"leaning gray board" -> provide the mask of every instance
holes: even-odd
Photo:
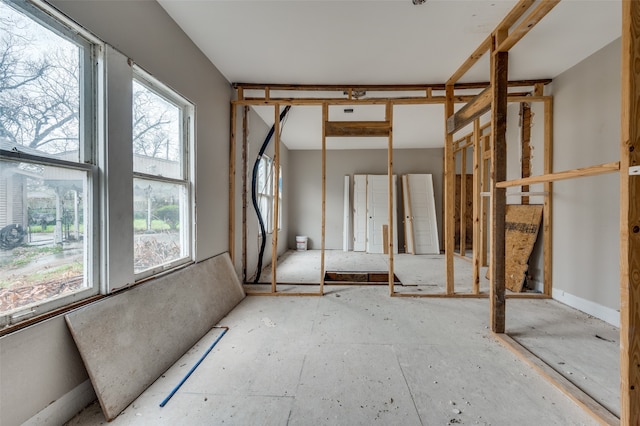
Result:
[[[106,418],[111,421],[118,415],[246,296],[238,279],[228,254],[226,253],[142,284],[67,314],[66,321],[78,348]]]

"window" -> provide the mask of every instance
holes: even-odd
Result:
[[[133,82],[133,129],[132,140],[133,148],[134,224],[134,271],[138,278],[143,278],[191,259],[191,187],[189,154],[191,150],[190,129],[193,106],[177,94],[137,69]]]
[[[257,181],[258,195],[258,204],[261,216],[267,233],[273,233],[274,224],[273,219],[275,207],[275,200],[274,196],[276,184],[275,183],[275,166],[273,161],[267,156],[263,154],[258,167],[258,177]],[[280,229],[282,224],[282,167],[280,166],[278,189],[279,202],[278,229]]]
[[[98,271],[96,241],[97,189],[97,169],[95,155],[97,143],[93,97],[96,92],[95,45],[76,28],[70,28],[29,3],[0,0],[0,327],[16,322],[98,292]]]

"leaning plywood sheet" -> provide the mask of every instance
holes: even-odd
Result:
[[[507,205],[505,229],[506,235],[506,249],[505,266],[506,270],[505,279],[505,286],[510,290],[516,292],[521,292],[523,288],[526,273],[528,269],[528,261],[537,238],[542,216],[542,205]]]
[[[68,314],[66,320],[84,362],[106,418],[111,421],[246,296],[226,253],[148,282]]]

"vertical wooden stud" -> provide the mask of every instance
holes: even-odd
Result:
[[[620,161],[620,206],[621,210],[620,227],[620,309],[621,323],[620,330],[621,420],[622,425],[640,425],[640,333],[640,254],[640,176],[637,171],[640,166],[640,74],[640,1],[623,1],[622,6],[622,95]]]
[[[531,143],[530,145],[531,137],[531,105],[525,101],[520,104],[521,142],[521,178],[531,177]],[[521,204],[525,205],[529,205],[529,196],[521,196]],[[521,190],[523,192],[529,192],[529,185],[522,185]]]
[[[320,271],[321,269],[320,286],[320,294],[324,295],[325,273],[325,242],[326,220],[326,123],[328,120],[328,104],[323,102],[322,109],[322,151],[321,155],[322,159],[322,175],[321,179],[322,193],[322,210],[321,241],[321,264]]]
[[[389,289],[390,295],[394,295],[394,231],[393,226],[395,213],[393,210],[394,203],[393,202],[395,190],[393,183],[393,105],[391,102],[387,102],[386,107],[386,120],[390,122],[390,127],[388,139],[388,236],[389,282]]]
[[[445,209],[444,219],[445,225],[445,233],[444,238],[446,266],[446,294],[453,294],[455,290],[454,287],[454,265],[453,261],[454,251],[455,203],[455,155],[453,151],[453,135],[447,132],[447,119],[454,114],[454,85],[446,85],[445,112],[445,141],[444,154],[445,158],[444,162],[445,182],[445,201],[444,205]]]
[[[473,212],[472,267],[472,292],[479,295],[480,289],[480,250],[481,246],[480,239],[480,207],[482,200],[480,193],[481,189],[480,165],[482,160],[482,155],[480,122],[479,118],[474,120],[473,143],[473,198],[472,204]]]
[[[279,198],[278,194],[279,188],[280,150],[280,105],[275,103],[274,110],[275,114],[274,127],[274,160],[273,164],[274,170],[273,177],[274,181],[272,186],[273,190],[273,211],[272,220],[273,224],[272,231],[272,254],[271,277],[271,290],[274,294],[277,290],[277,271],[278,249],[278,226],[279,204]]]
[[[553,182],[545,182],[543,187],[545,193],[543,205],[543,292],[550,297],[552,294],[553,282],[552,273],[553,269],[552,260],[553,249],[552,238],[553,188]],[[550,98],[544,101],[544,174],[549,174],[553,172],[553,100]]]
[[[248,113],[249,109],[248,105],[243,107],[242,126],[243,131],[242,140],[242,170],[243,174],[242,187],[242,283],[246,282],[247,268],[247,196],[248,162]]]
[[[486,197],[482,197],[481,208],[482,206],[481,218],[482,222],[481,229],[481,241],[480,260],[481,266],[488,266],[488,243],[490,236],[490,232],[488,220],[488,215],[490,208],[490,198]],[[482,140],[483,151],[482,158],[482,192],[490,192],[491,179],[490,175],[491,171],[491,164],[490,159],[485,159],[485,153],[490,154],[490,142],[491,135],[483,135]]]
[[[466,256],[466,217],[467,211],[466,207],[467,201],[466,194],[467,188],[466,182],[467,172],[466,168],[467,158],[467,148],[461,149],[461,160],[460,195],[460,209],[459,213],[460,221],[459,237],[460,239],[460,256]],[[465,143],[466,145],[466,138]]]
[[[505,333],[505,221],[506,205],[506,190],[502,188],[496,188],[496,183],[506,180],[506,135],[507,113],[508,67],[508,52],[496,52],[492,50],[491,82],[493,91],[491,124],[493,137],[492,146],[491,223],[491,254],[490,258],[491,276],[490,299],[490,318],[491,330],[496,333]],[[494,47],[500,44],[507,32],[502,31],[497,33],[494,38]]]
[[[236,177],[236,121],[237,107],[235,103],[231,103],[230,124],[230,137],[229,160],[229,225],[229,235],[228,248],[232,264],[235,266],[236,253],[235,252],[235,199]]]

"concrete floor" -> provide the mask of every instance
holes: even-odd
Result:
[[[219,324],[231,327],[229,331],[164,408],[157,406],[196,362],[220,332],[215,329],[207,335],[111,423],[115,425],[220,425],[362,425],[366,424],[395,425],[593,425],[598,424],[571,401],[494,339],[488,329],[489,305],[487,299],[442,299],[390,298],[385,286],[330,286],[325,297],[248,297]],[[508,330],[520,341],[532,345],[532,350],[582,384],[587,384],[610,405],[617,406],[614,398],[610,398],[617,390],[617,336],[614,328],[551,300],[508,300]],[[94,425],[107,423],[95,403],[70,421],[68,425]]]
[[[394,259],[394,272],[403,284],[395,290],[399,292],[434,293],[445,293],[446,272],[444,260],[444,255],[423,255],[395,254]],[[280,257],[276,270],[278,283],[289,284],[311,284],[320,282],[320,275],[321,254],[320,250],[298,251],[289,250]],[[370,254],[362,252],[346,252],[339,250],[325,250],[325,271],[365,271],[372,272],[389,270],[389,262],[388,255],[382,254]],[[471,293],[472,271],[472,263],[468,260],[455,256],[454,261],[455,272],[454,277],[456,292],[465,293]],[[488,268],[481,268],[480,292],[489,292],[489,281],[484,277]],[[262,271],[260,283],[271,283],[271,266],[267,265]],[[247,285],[246,290],[263,290],[267,288],[259,285]],[[289,286],[284,286],[278,290],[289,291],[293,289]],[[309,289],[304,289],[297,288],[296,291],[314,291]]]

